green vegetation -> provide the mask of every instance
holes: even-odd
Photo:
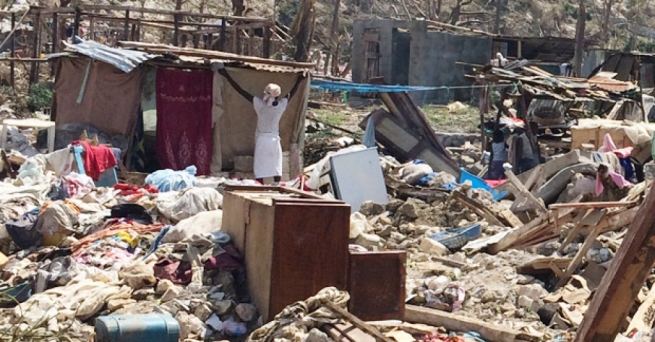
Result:
[[[51,106],[53,95],[53,86],[52,82],[43,82],[41,83],[35,84],[30,87],[28,95],[28,109],[33,112],[38,111]]]
[[[479,112],[477,108],[468,106],[464,108],[451,112],[445,106],[436,106],[428,105],[421,108],[430,122],[434,130],[438,132],[457,133],[474,133],[479,131]]]

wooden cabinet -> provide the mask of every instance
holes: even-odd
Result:
[[[350,206],[342,202],[329,200],[303,192],[275,187],[229,187],[225,192],[223,208],[223,231],[232,237],[236,246],[245,256],[249,290],[253,303],[258,307],[266,323],[288,305],[312,296],[325,287],[332,286],[345,290],[347,286],[349,259],[348,247]]]

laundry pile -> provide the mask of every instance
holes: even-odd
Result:
[[[148,184],[116,184],[111,187],[96,187],[94,180],[75,167],[69,148],[49,155],[40,155],[27,159],[16,178],[0,182],[0,336],[20,336],[23,340],[56,339],[65,336],[72,339],[89,340],[97,317],[113,314],[168,313],[179,322],[182,339],[211,340],[242,336],[262,324],[256,308],[251,304],[246,284],[244,262],[229,236],[221,232],[223,195],[217,190],[220,185],[242,183],[224,179],[196,179],[190,172],[165,170],[151,175]]]

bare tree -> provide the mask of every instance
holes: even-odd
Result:
[[[586,15],[585,0],[579,0],[578,14],[576,32],[575,43],[574,66],[574,72],[577,77],[582,77],[582,65],[584,50],[586,19]]]
[[[452,9],[451,14],[449,20],[451,25],[456,25],[458,22],[462,13],[462,8],[472,3],[474,1],[472,0],[457,0],[456,4]]]
[[[603,19],[601,25],[601,29],[600,36],[601,42],[606,49],[609,45],[609,23],[611,16],[611,11],[613,4],[613,0],[604,0],[603,3],[604,6],[603,11]]]

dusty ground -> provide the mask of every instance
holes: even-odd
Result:
[[[477,108],[468,106],[464,108],[451,111],[445,106],[427,105],[421,108],[436,132],[461,133],[471,133],[478,132],[479,118],[479,113]],[[382,106],[370,106],[360,109],[351,108],[343,105],[339,105],[331,108],[313,109],[309,109],[309,113],[323,122],[359,133],[364,133],[357,125],[373,110],[377,108],[387,109]]]

